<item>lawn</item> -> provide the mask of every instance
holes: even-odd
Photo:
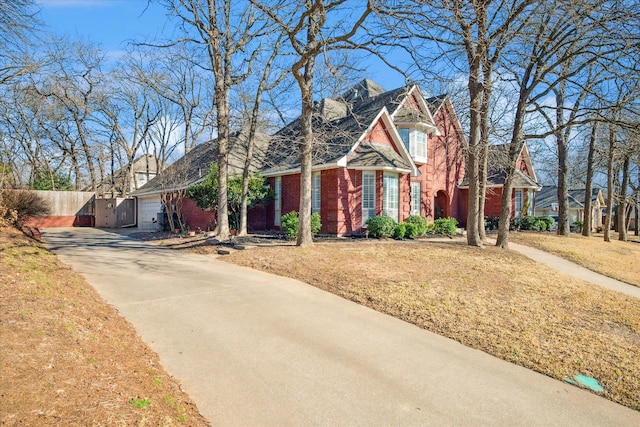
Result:
[[[510,233],[510,241],[517,243],[531,246],[560,256],[591,270],[616,279],[640,287],[640,238],[630,235],[628,242],[619,241],[616,234],[611,236],[611,242],[604,242],[602,234],[597,234],[591,237],[586,237],[576,233],[572,233],[568,236],[559,236],[553,233]]]
[[[44,248],[15,229],[0,227],[0,326],[2,333],[0,344],[0,425],[35,425],[119,426],[127,425],[148,426],[203,426],[208,425],[188,395],[181,389],[178,381],[166,373],[160,364],[157,355],[142,341],[133,328],[112,306],[108,305],[84,279],[62,263]]]
[[[595,378],[604,388],[604,397],[640,411],[640,304],[633,298],[577,280],[540,265],[516,253],[492,247],[482,249],[469,247],[462,242],[442,243],[427,240],[406,242],[358,240],[354,241],[319,243],[310,248],[276,245],[235,252],[222,258],[229,262],[297,279],[356,302],[412,323],[503,359],[562,380],[581,374]]]

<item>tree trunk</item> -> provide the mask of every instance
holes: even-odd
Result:
[[[556,139],[558,154],[558,185],[557,189],[558,207],[558,223],[557,234],[561,236],[568,236],[570,232],[568,213],[569,209],[568,184],[568,146],[562,126],[564,122],[563,113],[564,115],[564,103],[563,88],[561,87],[556,92],[556,128],[554,132]]]
[[[306,64],[302,81],[299,82],[302,95],[301,136],[300,161],[301,165],[300,188],[300,199],[299,224],[297,242],[297,246],[309,246],[313,244],[313,239],[311,227],[311,220],[312,166],[313,129],[312,128],[313,106],[312,98],[313,92],[313,70],[315,59],[314,57],[309,57]]]
[[[478,64],[472,64],[472,68],[469,80],[470,104],[470,129],[467,158],[467,172],[469,188],[468,200],[467,223],[467,245],[482,247],[483,243],[480,237],[478,224],[479,220],[479,216],[484,215],[480,213],[480,184],[479,177],[480,129],[481,85],[478,81],[479,69]]]
[[[618,240],[623,241],[627,241],[628,238],[627,233],[627,223],[626,219],[627,215],[627,192],[629,185],[630,177],[629,179],[630,158],[630,154],[628,153],[624,156],[622,175],[622,183],[620,189],[618,204],[617,209],[618,215]]]
[[[593,166],[597,133],[597,122],[594,122],[591,129],[587,162],[586,180],[585,187],[585,195],[584,210],[585,212],[582,231],[582,235],[589,237],[592,233],[593,224],[591,212],[592,212],[592,198],[593,170]]]
[[[612,124],[609,124],[609,150],[607,158],[607,201],[606,214],[604,226],[604,241],[609,243],[611,239],[610,234],[612,221],[611,219],[613,211],[612,207],[613,199],[613,166],[615,142],[615,137]]]

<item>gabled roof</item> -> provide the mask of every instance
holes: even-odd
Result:
[[[127,166],[116,170],[113,175],[109,174],[104,177],[96,186],[96,193],[100,195],[111,193],[115,195],[123,195],[133,191],[135,184],[135,173],[148,173],[150,177],[154,177],[157,173],[158,162],[155,156],[150,154],[146,154],[137,158],[132,162],[131,167],[134,178],[134,182],[130,182]],[[89,187],[85,187],[84,191],[90,191]]]
[[[211,164],[217,162],[218,147],[216,139],[198,145],[159,174],[142,187],[130,195],[137,196],[184,189],[204,180]],[[228,174],[233,175],[243,172],[247,142],[243,135],[239,133],[230,137],[229,162]],[[254,159],[252,163],[252,170],[257,171],[261,166],[268,138],[265,134],[257,134],[254,143]]]
[[[487,156],[487,187],[500,187],[504,185],[506,177],[505,169],[508,163],[508,158],[509,144],[490,145]],[[535,174],[525,144],[521,152],[528,170],[533,176],[528,175],[519,170],[514,171],[513,184],[513,188],[522,188],[539,189],[542,187],[535,181]],[[469,185],[467,174],[465,176],[458,187],[467,188]]]
[[[409,94],[419,90],[416,85],[402,87],[388,92],[370,80],[365,79],[347,91],[337,100],[324,100],[317,104],[313,120],[314,136],[315,138],[312,157],[313,167],[325,167],[334,166],[356,147],[357,143],[380,116],[383,110],[392,115],[409,114],[403,104]],[[299,147],[300,133],[300,120],[296,119],[278,132],[272,137],[268,154],[261,172],[266,176],[299,170],[300,165]],[[435,124],[425,103],[423,112],[405,119],[413,121],[423,121],[435,129]],[[386,167],[397,163],[399,168],[411,170],[415,168],[410,158],[401,160],[402,154]],[[362,147],[368,154],[358,153],[357,161],[363,161],[362,157],[368,158],[368,162],[372,161],[373,147]],[[382,163],[383,159],[395,157],[386,152],[386,156],[378,157],[376,164]],[[349,165],[353,164],[354,158],[349,158]]]
[[[556,186],[544,186],[542,190],[536,194],[536,203],[535,208],[540,210],[552,208],[552,204],[557,204],[558,202],[557,192],[558,190]],[[569,209],[583,209],[585,200],[585,189],[569,189],[568,193]],[[597,187],[592,189],[591,198],[592,203],[596,204],[598,198],[602,196],[602,190]]]

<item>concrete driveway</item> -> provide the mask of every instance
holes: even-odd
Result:
[[[304,283],[227,264],[215,258],[169,250],[96,229],[47,229],[44,234],[48,247],[66,263],[84,275],[100,294],[134,325],[144,340],[158,353],[165,368],[178,379],[213,425],[240,426],[329,425],[333,426],[424,425],[640,425],[640,413],[611,402],[586,391],[511,364],[325,292]]]

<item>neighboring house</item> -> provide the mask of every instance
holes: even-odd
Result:
[[[524,207],[528,207],[527,214],[533,215],[536,202],[536,192],[542,188],[538,183],[526,144],[524,144],[516,163],[516,168],[512,186],[511,205],[512,218],[522,217]],[[487,161],[487,179],[484,217],[500,217],[503,189],[506,176],[505,167],[508,161],[509,144],[489,146]],[[468,178],[466,176],[460,186],[462,190],[462,205],[465,212],[468,206]]]
[[[165,227],[166,208],[163,204],[163,200],[173,203],[180,203],[179,211],[190,229],[212,230],[216,223],[216,211],[202,209],[192,200],[182,196],[187,188],[204,180],[211,164],[217,162],[217,141],[210,141],[196,146],[181,158],[166,168],[158,175],[132,194],[137,200],[137,220],[138,228],[142,230],[160,230]],[[245,160],[243,153],[246,153],[246,140],[237,134],[230,137],[229,174],[241,173]],[[263,134],[256,138],[254,152],[258,154],[254,155],[254,165],[260,165],[266,143],[266,138]]]
[[[536,196],[535,215],[548,215],[553,217],[557,220],[559,206],[557,192],[558,190],[556,186],[545,186]],[[569,225],[572,226],[575,221],[584,221],[584,213],[585,189],[568,189],[568,200],[569,204],[568,211],[568,215]],[[603,226],[603,211],[606,206],[602,190],[599,188],[593,188],[591,196],[591,207],[592,229],[594,231]]]
[[[113,175],[109,174],[104,177],[101,182],[97,184],[96,191],[96,196],[107,198],[126,197],[134,191],[142,187],[157,175],[158,171],[158,160],[155,156],[147,154],[135,159],[130,168],[125,167],[114,172]]]
[[[312,178],[312,211],[320,213],[322,225],[321,233],[341,235],[361,234],[368,219],[377,215],[388,215],[399,222],[413,214],[421,215],[432,219],[445,216],[454,216],[461,222],[464,212],[459,210],[460,196],[457,184],[464,175],[464,139],[453,107],[446,95],[426,101],[416,84],[389,91],[369,80],[364,80],[336,99],[325,99],[317,104],[314,119],[314,136]],[[282,215],[299,209],[300,189],[300,126],[299,118],[271,137],[267,155],[260,171],[269,181],[275,192],[275,200],[266,209],[266,229],[279,228]]]

